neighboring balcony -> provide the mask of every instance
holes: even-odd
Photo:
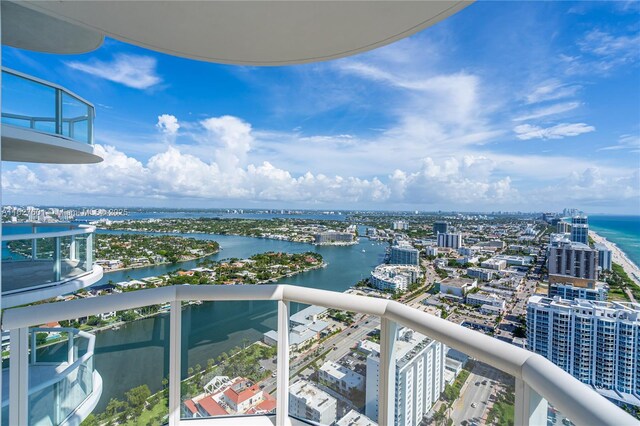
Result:
[[[52,353],[43,348],[30,352],[28,365],[29,375],[27,392],[30,408],[28,425],[77,425],[92,412],[99,400],[102,392],[102,379],[99,373],[94,370],[93,361],[95,341],[94,335],[71,328],[33,328],[27,336],[31,348],[35,347],[38,337],[45,336],[49,339],[65,342],[64,350]],[[9,369],[2,369],[2,425],[9,425],[9,390],[10,374]]]
[[[343,331],[350,337],[330,333],[318,353],[341,360],[344,354],[355,361],[349,353],[353,339],[363,339],[371,326],[379,327],[379,343],[367,349],[370,353],[362,379],[350,383],[365,390],[365,404],[374,403],[367,416],[382,426],[392,426],[396,421],[416,425],[429,416],[438,425],[450,417],[455,424],[488,423],[484,403],[474,404],[463,396],[450,405],[439,402],[447,374],[438,366],[439,375],[432,368],[415,399],[432,401],[426,411],[412,411],[413,420],[401,420],[411,408],[405,402],[414,392],[407,375],[441,359],[445,347],[467,355],[473,365],[459,375],[461,387],[471,388],[470,395],[486,392],[498,395],[494,402],[512,406],[512,422],[517,425],[545,425],[549,421],[579,425],[635,425],[638,421],[542,356],[394,301],[287,285],[183,285],[164,287],[12,309],[3,313],[2,328],[10,331],[9,424],[29,424],[35,409],[26,385],[33,371],[28,367],[29,351],[29,329],[40,324],[155,306],[165,307],[170,312],[124,325],[121,330],[97,335],[99,351],[97,362],[104,379],[105,391],[130,377],[140,381],[133,386],[148,385],[152,395],[141,402],[154,413],[150,424],[189,425],[302,425],[333,424],[349,416],[362,418],[363,392],[337,393],[324,387],[324,382],[315,378],[322,363],[312,357],[300,364],[304,349],[293,351],[294,333],[305,320],[293,308],[299,304],[351,312],[356,322]],[[249,338],[254,327],[263,332],[275,327],[277,333],[274,348],[262,343],[243,342],[231,355],[218,357],[208,366],[190,358],[224,345],[233,337]],[[134,407],[117,415],[121,421],[135,422],[140,414]],[[315,396],[316,409],[305,408],[303,398]],[[251,321],[250,329],[238,327],[243,320]],[[319,326],[322,321],[313,319],[309,327]],[[229,370],[218,370],[227,359]],[[204,331],[205,322],[217,329]],[[125,340],[116,339],[117,333],[125,333]],[[270,352],[266,359],[258,357],[261,352]],[[336,400],[348,410],[336,408]],[[192,306],[184,306],[191,301],[199,302]],[[102,417],[104,424],[113,420]]]
[[[94,237],[95,227],[86,225],[77,225],[57,223],[21,223],[17,224],[5,223],[2,227],[2,308],[4,309],[64,295],[92,285],[101,279],[103,275],[102,267],[94,264]]]
[[[101,162],[102,158],[94,154],[93,143],[93,134],[95,111],[92,104],[64,88],[52,83],[13,70],[2,68],[2,160],[26,162],[64,164],[80,164]]]

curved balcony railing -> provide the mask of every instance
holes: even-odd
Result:
[[[41,290],[48,287],[52,287],[84,276],[94,271],[94,237],[95,227],[86,225],[74,225],[66,223],[30,223],[10,224],[2,224],[2,297]],[[53,297],[41,292],[42,298]],[[3,302],[3,308],[8,306]]]
[[[29,354],[28,368],[30,377],[28,388],[29,414],[28,425],[46,424],[53,425],[77,424],[90,413],[100,396],[102,391],[101,378],[94,368],[93,361],[95,342],[95,336],[77,329],[56,327],[58,328],[33,328],[29,330],[28,338],[31,348],[36,348],[38,335],[45,333],[60,338],[67,334],[67,348],[63,359],[46,354],[46,350],[31,350]],[[10,424],[8,415],[9,403],[7,388],[3,392],[2,411],[3,409],[2,424]],[[3,383],[10,377],[8,370],[3,370]],[[84,353],[79,355],[84,347]]]
[[[95,114],[94,106],[77,95],[60,86],[7,68],[2,68],[2,124],[24,128],[48,134],[91,145],[93,144],[93,126]]]
[[[361,313],[380,318],[381,328],[378,398],[379,402],[378,421],[381,426],[394,424],[393,382],[394,378],[394,340],[398,326],[407,327],[515,377],[515,425],[547,424],[547,401],[577,424],[621,425],[638,424],[636,420],[593,390],[541,356],[394,301],[378,299],[286,285],[236,286],[190,286],[186,285],[151,289],[66,302],[24,307],[5,311],[2,326],[12,332],[10,400],[10,424],[23,424],[28,412],[28,392],[19,385],[29,373],[20,355],[27,352],[28,341],[19,339],[31,325],[147,306],[170,303],[169,334],[169,424],[268,424],[272,421],[264,416],[221,418],[181,419],[181,383],[182,301],[275,301],[278,306],[278,329],[288,331],[278,333],[276,383],[276,425],[297,424],[289,415],[288,403],[289,375],[289,323],[290,301]],[[126,373],[126,365],[122,365],[122,372]]]

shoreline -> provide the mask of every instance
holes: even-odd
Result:
[[[196,260],[204,259],[204,258],[218,254],[221,252],[221,249],[217,250],[217,251],[206,254],[188,259],[182,260],[175,262],[168,262],[168,261],[143,265],[134,266],[121,268],[117,268],[106,270],[104,270],[104,274],[115,272],[120,272],[124,271],[144,268],[165,265],[177,265],[183,263],[190,262]]]
[[[629,277],[636,285],[640,287],[640,269],[617,244],[598,234],[597,232],[590,230],[588,235],[597,243],[604,244],[611,249],[612,257],[612,263],[620,264]]]

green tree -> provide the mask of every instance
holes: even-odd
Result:
[[[125,393],[126,399],[134,417],[139,417],[143,410],[146,402],[152,393],[147,385],[141,385]]]

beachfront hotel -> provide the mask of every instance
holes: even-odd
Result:
[[[366,385],[377,405],[371,417],[381,425],[418,424],[445,385],[440,374],[445,344],[515,378],[515,424],[522,425],[546,424],[549,403],[577,424],[634,424],[633,418],[544,357],[394,301],[286,285],[242,286],[174,286],[54,303],[16,306],[73,292],[99,281],[102,271],[93,260],[93,228],[65,226],[52,230],[34,224],[24,229],[2,228],[3,246],[15,257],[2,261],[2,328],[9,336],[10,366],[2,378],[2,423],[10,425],[77,425],[91,413],[103,388],[119,386],[116,375],[101,377],[92,364],[96,336],[75,329],[52,326],[57,322],[104,313],[135,309],[153,304],[165,307],[170,313],[149,341],[136,341],[138,356],[123,360],[117,347],[109,347],[109,361],[120,376],[135,375],[135,362],[148,360],[152,352],[167,353],[166,367],[157,369],[157,386],[166,378],[167,417],[160,416],[158,424],[180,425],[312,425],[301,405],[290,409],[290,395],[297,395],[296,383],[290,383],[290,318],[292,302],[369,315],[380,321],[380,346],[376,358],[377,372]],[[76,2],[2,1],[2,44],[18,48],[54,54],[81,54],[100,47],[105,36],[148,49],[193,60],[256,66],[285,66],[340,58],[377,48],[421,31],[469,6],[470,2],[453,1],[427,2]],[[213,412],[182,401],[209,401],[194,395],[182,395],[182,383],[188,372],[183,344],[191,337],[182,314],[182,303],[187,301],[237,303],[267,302],[277,306],[277,359],[272,389],[276,401],[250,415],[230,418],[209,416]],[[93,151],[93,105],[67,89],[12,70],[2,70],[2,160],[58,164],[90,164],[101,160]],[[67,356],[61,361],[41,361],[35,343],[38,333],[68,334]],[[271,400],[257,388],[245,381],[215,402],[229,413],[223,405],[243,404],[245,394]],[[430,381],[414,388],[410,382],[423,373]],[[440,245],[455,248],[461,245],[460,235]],[[402,343],[419,337],[421,341],[407,352]],[[238,314],[233,311],[226,326],[232,328]],[[427,362],[413,362],[428,352]],[[51,328],[38,328],[43,324],[52,324]]]

